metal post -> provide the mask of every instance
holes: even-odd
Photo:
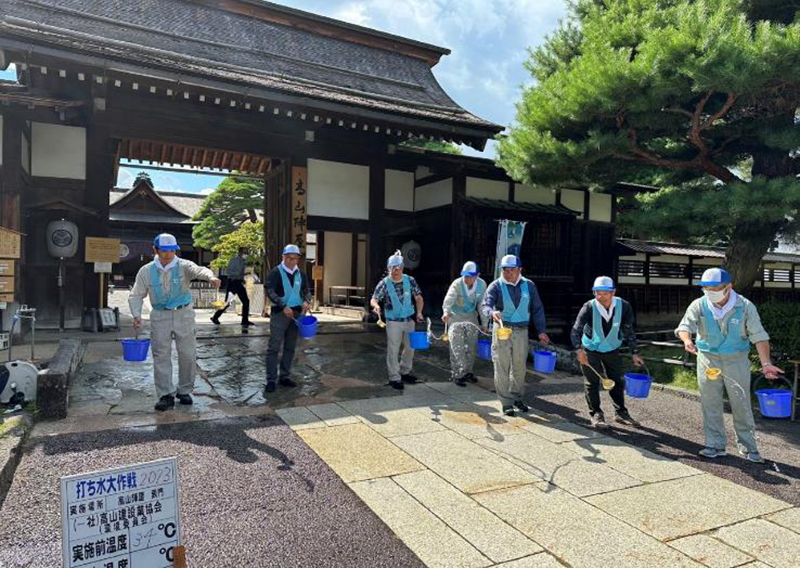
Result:
[[[59,307],[59,331],[61,332],[65,331],[65,308],[64,279],[64,258],[59,258],[58,280],[57,278],[58,285]]]

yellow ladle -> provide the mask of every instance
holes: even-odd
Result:
[[[497,330],[497,335],[498,339],[504,341],[510,339],[512,335],[513,329],[504,327],[502,320],[500,320],[500,329]]]
[[[718,379],[722,374],[722,369],[715,367],[708,367],[706,370],[706,377],[710,380],[714,381]]]

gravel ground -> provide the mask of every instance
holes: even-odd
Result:
[[[643,424],[637,429],[613,423],[614,412],[610,397],[601,393],[602,404],[607,422],[615,424],[608,435],[742,485],[762,492],[800,507],[800,423],[786,420],[762,419],[755,409],[759,448],[767,464],[754,464],[740,457],[736,448],[731,415],[726,413],[726,424],[729,436],[728,457],[709,461],[696,454],[704,447],[700,401],[652,389],[649,398],[640,400],[628,398],[626,403],[632,415]],[[589,427],[589,416],[583,393],[582,378],[575,376],[560,376],[536,381],[528,385],[526,400],[532,407],[559,415],[576,423]]]
[[[0,567],[61,567],[60,538],[59,480],[61,476],[178,455],[183,527],[189,566],[211,568],[252,566],[267,567],[422,567],[422,563],[287,426],[274,417],[211,421],[38,438],[29,442],[8,496],[0,512]]]

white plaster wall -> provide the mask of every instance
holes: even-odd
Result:
[[[368,220],[369,214],[369,168],[364,166],[312,159],[308,159],[308,215]]]
[[[36,176],[61,178],[82,180],[86,178],[86,132],[85,128],[32,122],[31,175]]]
[[[556,190],[543,187],[536,187],[523,184],[515,184],[515,202],[524,203],[534,203],[550,205],[555,205],[556,201]]]
[[[584,192],[576,190],[571,190],[565,189],[561,191],[561,204],[571,210],[579,213],[578,217],[582,219],[583,218],[584,204]]]
[[[330,302],[329,286],[352,286],[351,279],[352,245],[352,233],[331,232],[324,231],[324,267],[323,271],[324,285],[323,297],[325,302]]]
[[[595,193],[590,193],[590,208],[589,212],[590,220],[610,223],[612,218],[612,196],[607,194]]]
[[[21,134],[21,164],[26,173],[30,174],[31,164],[31,147],[30,142],[23,131]]]
[[[415,210],[419,211],[445,205],[452,204],[452,178],[416,188]]]
[[[766,288],[787,288],[785,289],[791,288],[791,283],[789,282],[766,282],[765,285]]]
[[[397,210],[410,212],[414,212],[414,173],[387,169],[385,173],[385,209]]]
[[[618,280],[618,284],[644,284],[646,278],[642,277],[620,276]]]
[[[466,177],[466,193],[467,197],[473,197],[484,198],[507,201],[509,193],[509,186],[508,182],[470,177]]]

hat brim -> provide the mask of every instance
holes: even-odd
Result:
[[[180,250],[180,249],[179,245],[154,245],[156,249],[166,251],[176,251]]]
[[[594,287],[593,286],[592,291],[615,291],[615,288],[613,287],[601,286],[599,287]]]
[[[501,264],[501,268],[521,268],[521,266],[516,264],[512,265],[508,264]]]
[[[478,272],[474,272],[462,271],[460,276],[475,277],[478,275]]]
[[[706,281],[702,281],[696,284],[696,286],[703,287],[711,287],[718,286],[726,284],[728,284],[732,281],[729,280],[725,280],[727,281],[720,281],[714,282]]]

